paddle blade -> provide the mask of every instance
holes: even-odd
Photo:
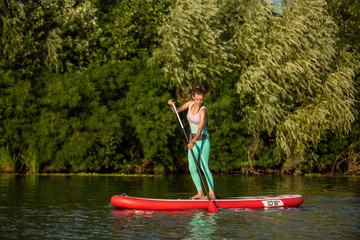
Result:
[[[210,212],[218,212],[218,210],[214,203],[215,202],[209,201],[208,204],[209,202],[208,209]]]

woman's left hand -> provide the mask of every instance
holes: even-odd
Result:
[[[191,142],[187,145],[189,149],[192,149],[194,147],[194,143]]]

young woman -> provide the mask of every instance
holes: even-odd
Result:
[[[204,97],[206,92],[200,87],[196,87],[193,92],[192,97],[193,100],[187,102],[178,108],[177,107],[178,112],[188,109],[187,118],[190,124],[190,143],[187,145],[189,149],[188,154],[189,168],[192,178],[197,190],[197,194],[190,199],[205,199],[207,198],[204,194],[202,189],[201,182],[193,157],[191,153],[190,149],[193,149],[196,158],[198,158],[200,154],[200,164],[203,171],[205,175],[209,188],[209,194],[210,198],[215,199],[213,177],[211,173],[209,168],[210,140],[208,132],[206,128],[207,113],[207,109],[203,105]],[[175,103],[171,98],[167,103],[171,106]],[[172,107],[172,110],[175,114],[175,110]]]

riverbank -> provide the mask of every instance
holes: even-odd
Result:
[[[90,173],[83,172],[77,173],[12,173],[0,172],[0,174],[6,175],[6,174],[10,175],[37,176],[103,176],[126,177],[156,177],[176,175],[186,175],[186,173],[176,174],[167,174],[163,175],[155,174],[136,174],[114,173],[98,173],[94,172]],[[330,176],[339,177],[360,177],[360,173],[354,174],[332,173],[325,173],[327,174],[319,173],[312,173],[300,174],[302,175],[297,174],[281,173],[281,171],[272,171],[267,173],[249,174],[245,174],[240,171],[230,171],[228,172],[224,172],[214,173],[214,175],[233,175],[256,176],[291,176],[295,175],[295,176],[318,177],[326,177]]]

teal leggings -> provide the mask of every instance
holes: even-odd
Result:
[[[194,152],[196,159],[198,159],[200,153],[200,160],[201,168],[204,173],[210,190],[214,190],[213,176],[212,175],[209,168],[209,161],[210,149],[211,145],[209,139],[207,139],[203,140],[197,141],[193,148],[192,148]],[[203,190],[202,189],[202,187],[200,178],[190,149],[189,148],[188,153],[189,168],[191,175],[191,176],[196,187],[197,191]]]

